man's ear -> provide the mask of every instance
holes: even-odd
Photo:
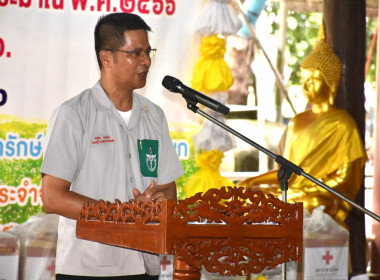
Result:
[[[101,50],[99,54],[99,57],[102,63],[103,67],[107,68],[110,67],[110,66],[112,62],[112,53],[111,51]]]

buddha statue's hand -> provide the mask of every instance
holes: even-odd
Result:
[[[237,186],[244,187],[252,187],[256,185],[260,185],[264,184],[267,185],[278,184],[277,174],[278,170],[273,170],[268,172],[260,175],[248,178],[238,183]]]
[[[274,196],[279,198],[281,196],[281,192],[282,193],[280,184],[276,184],[266,185],[261,184],[261,185],[254,186],[254,189],[256,189],[263,192],[265,194],[270,194],[274,195]]]
[[[248,188],[255,191],[260,191],[264,193],[265,194],[269,194],[269,193],[277,197],[281,195],[281,189],[280,184],[269,184],[271,185],[263,184],[255,184],[253,179],[254,179],[254,177],[243,181],[237,184],[239,187],[243,187]]]

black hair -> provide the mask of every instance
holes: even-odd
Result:
[[[94,35],[95,41],[95,50],[99,66],[101,69],[102,65],[99,55],[100,51],[104,49],[118,49],[123,46],[126,42],[125,41],[124,32],[127,30],[139,30],[141,29],[147,32],[152,31],[145,21],[139,16],[135,14],[127,13],[121,13],[113,13],[105,15],[100,17],[95,27]]]

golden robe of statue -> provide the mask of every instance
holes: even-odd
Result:
[[[304,171],[354,201],[363,181],[364,167],[367,157],[355,122],[347,112],[333,105],[340,79],[342,65],[338,58],[324,39],[324,31],[310,56],[306,57],[301,65],[301,72],[303,79],[303,92],[312,108],[297,115],[290,121],[287,128],[283,156],[295,164],[301,167]],[[312,182],[302,176],[293,174],[289,181],[288,200],[303,202],[306,209],[311,213],[313,209],[321,205],[325,205],[325,212],[329,213],[339,224],[343,223],[352,207],[346,202]],[[247,179],[239,183],[240,186],[255,187],[280,195],[281,191],[277,176],[277,169],[267,173]]]

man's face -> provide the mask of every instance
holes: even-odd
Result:
[[[324,79],[321,71],[314,69],[301,69],[301,73],[303,81],[303,92],[305,96],[309,103],[314,104],[319,104],[330,101],[329,100],[330,88],[326,83]]]
[[[148,72],[151,64],[151,58],[145,52],[150,50],[150,46],[147,35],[146,30],[132,30],[124,32],[126,44],[117,51],[113,52],[113,66],[111,72],[114,80],[117,85],[131,91],[145,86]],[[132,53],[124,53],[120,51],[132,51]],[[133,53],[134,50],[137,53]]]

